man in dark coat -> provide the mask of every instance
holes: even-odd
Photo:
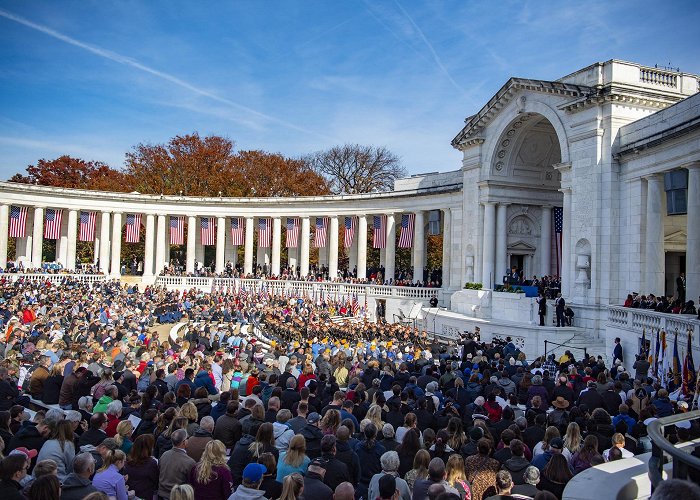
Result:
[[[613,365],[614,365],[617,360],[620,360],[620,362],[623,362],[623,353],[621,345],[621,340],[618,336],[618,338],[615,338],[615,345],[613,353],[613,361],[612,359]]]
[[[304,485],[303,489],[305,498],[317,500],[333,500],[333,491],[328,485],[324,483],[324,479],[327,464],[325,460],[319,457],[311,461],[308,467],[307,473],[304,477]]]
[[[323,437],[323,434],[319,426],[320,424],[320,415],[314,412],[309,415],[307,419],[307,425],[303,427],[299,433],[306,439],[306,454],[309,458],[313,459],[321,456],[321,441]]]
[[[7,411],[15,404],[15,400],[19,395],[17,384],[9,377],[7,367],[0,367],[0,410]]]
[[[347,465],[336,457],[336,437],[333,435],[325,435],[321,441],[321,457],[325,462],[325,468],[324,483],[334,490],[341,483],[346,481],[351,482],[349,470]]]

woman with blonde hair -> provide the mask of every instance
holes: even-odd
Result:
[[[405,475],[404,478],[412,492],[416,480],[424,480],[428,478],[428,467],[431,460],[430,453],[424,449],[420,449],[415,455],[413,462],[413,469],[409,470]]]
[[[277,481],[281,481],[287,476],[294,473],[298,473],[304,476],[311,460],[306,454],[306,441],[302,434],[296,434],[290,441],[288,450],[280,452],[280,456],[277,468]]]
[[[340,388],[346,388],[348,381],[348,376],[349,372],[346,366],[346,361],[347,357],[343,351],[339,351],[333,358],[332,363],[333,370],[333,375],[335,378],[337,383]]]
[[[123,420],[117,425],[116,432],[114,438],[121,451],[128,455],[132,447],[133,443],[130,438],[134,430],[132,422],[128,420]]]
[[[194,491],[193,487],[188,484],[179,484],[181,485],[176,485],[172,488],[170,496],[170,500],[195,500]]]
[[[198,427],[198,415],[197,408],[194,403],[190,402],[186,402],[180,409],[180,415],[188,419],[188,423],[186,427],[187,432],[189,437],[192,437],[196,431]]]
[[[337,429],[340,425],[341,419],[339,411],[334,409],[329,409],[321,421],[321,430],[324,435],[335,435]]]
[[[302,495],[304,487],[303,478],[301,474],[297,473],[292,473],[292,474],[285,476],[283,482],[282,493],[279,500],[298,500]]]
[[[220,440],[212,440],[207,443],[205,447],[200,460],[191,470],[189,474],[189,482],[193,488],[195,496],[198,500],[202,499],[207,500],[215,500],[223,498],[228,498],[232,491],[231,487],[232,479],[231,472],[226,462],[226,452],[225,445]]]
[[[550,426],[546,428],[544,436],[542,440],[534,446],[533,453],[533,458],[545,452],[549,449],[549,444],[552,439],[556,437],[561,437],[560,433],[557,427],[553,426]]]
[[[382,420],[382,409],[378,404],[373,404],[369,409],[366,415],[365,419],[370,420],[374,424],[377,429],[382,429],[384,424]]]
[[[568,423],[568,426],[564,438],[564,450],[569,452],[569,456],[566,458],[568,459],[576,453],[582,448],[583,443],[580,429],[579,425],[575,422]]]
[[[448,484],[457,490],[461,498],[471,498],[471,490],[466,478],[464,459],[460,454],[455,453],[450,456],[446,464],[446,475],[445,479]]]
[[[127,491],[125,477],[119,472],[125,466],[126,456],[122,450],[109,450],[103,457],[103,465],[94,476],[92,484],[96,489],[117,500],[127,500],[131,492]]]

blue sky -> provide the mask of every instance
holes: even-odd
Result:
[[[467,117],[477,111],[510,76],[552,80],[597,61],[617,58],[650,65],[671,63],[686,72],[700,73],[698,53],[700,6],[697,2],[605,1],[571,2],[500,1],[250,1],[224,2],[160,1],[0,1],[0,178],[7,178],[41,158],[51,159],[66,154],[122,167],[125,153],[138,143],[161,143],[178,134],[194,132],[227,136],[241,149],[260,149],[295,156],[347,142],[385,146],[397,153],[410,173],[459,169],[459,154],[449,145]]]

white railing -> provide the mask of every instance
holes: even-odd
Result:
[[[696,316],[661,313],[644,309],[628,308],[620,306],[608,306],[608,325],[610,326],[635,332],[641,335],[644,331],[648,335],[654,334],[658,330],[663,330],[670,334],[677,332],[684,335],[689,331],[693,331],[693,342],[696,346],[700,340],[700,321]]]
[[[240,290],[242,286],[250,293],[256,293],[265,287],[270,294],[279,293],[315,296],[346,297],[356,294],[371,297],[408,299],[428,301],[434,296],[441,300],[442,289],[437,288],[407,287],[380,285],[370,285],[350,283],[296,281],[226,278],[198,277],[159,276],[156,280],[156,285],[183,288],[199,288],[209,291],[215,288],[219,289]]]
[[[108,277],[104,275],[86,274],[63,274],[25,273],[4,273],[0,275],[0,279],[8,279],[12,282],[22,279],[22,280],[51,282],[53,284],[59,284],[66,278],[76,281],[91,283],[106,281]]]
[[[677,78],[679,76],[675,73],[648,68],[640,68],[640,81],[649,84],[677,88]]]

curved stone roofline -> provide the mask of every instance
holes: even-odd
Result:
[[[63,195],[75,198],[98,198],[102,200],[140,202],[164,202],[190,204],[195,202],[206,204],[241,204],[245,205],[274,202],[276,204],[286,204],[318,202],[357,201],[380,198],[385,199],[424,196],[457,192],[462,190],[462,183],[457,183],[440,186],[394,191],[353,194],[313,196],[273,197],[215,197],[145,194],[136,192],[126,193],[45,186],[0,181],[0,192],[28,193],[53,197]]]

